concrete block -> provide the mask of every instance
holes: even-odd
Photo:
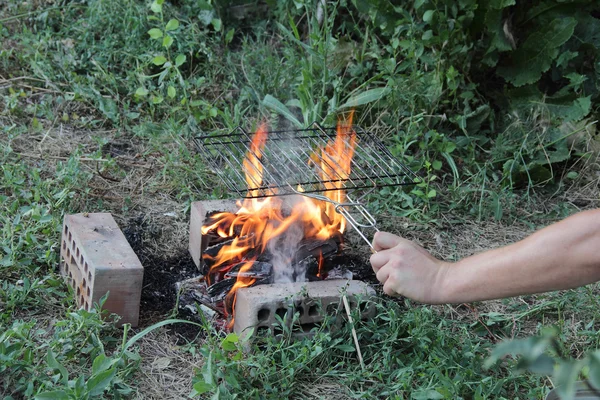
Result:
[[[133,326],[137,326],[139,317],[139,309],[143,276],[143,266],[134,252],[120,229],[110,213],[86,213],[84,214],[65,215],[64,219],[60,252],[61,258],[60,272],[74,289],[78,306],[89,310],[110,290],[109,296],[103,308],[112,313],[118,314],[121,318],[119,324],[129,323]]]
[[[198,201],[191,204],[189,236],[189,251],[195,264],[200,271],[202,262],[201,257],[203,250],[207,247],[208,243],[207,239],[202,237],[201,228],[205,223],[208,215],[214,212],[235,212],[239,210],[239,206],[236,204],[236,200],[209,200],[205,201]]]
[[[326,280],[324,281],[267,284],[238,289],[236,296],[234,331],[241,336],[248,336],[248,328],[255,328],[255,334],[273,327],[277,320],[275,316],[279,315],[287,325],[291,325],[294,313],[298,312],[299,317],[296,322],[299,326],[298,337],[304,337],[314,328],[319,326],[325,319],[327,315],[336,316],[340,309],[340,315],[345,315],[341,295],[346,294],[352,311],[358,307],[362,319],[372,318],[375,313],[374,303],[365,301],[376,294],[374,289],[362,281],[350,280]]]

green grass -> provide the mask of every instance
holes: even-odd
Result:
[[[99,318],[98,313],[76,309],[71,291],[57,273],[60,232],[64,213],[110,211],[121,221],[158,219],[167,212],[178,215],[159,239],[181,249],[190,201],[230,195],[194,153],[191,138],[200,132],[227,131],[239,125],[252,129],[263,117],[290,126],[264,97],[278,99],[300,122],[333,124],[342,104],[369,90],[370,101],[357,108],[360,124],[381,135],[392,152],[424,176],[423,183],[413,188],[386,188],[369,195],[368,204],[385,228],[428,243],[435,250],[435,234],[444,246],[439,255],[453,260],[484,245],[497,246],[584,207],[597,206],[596,147],[591,120],[565,122],[542,113],[537,105],[515,110],[491,104],[494,89],[480,82],[468,82],[482,72],[473,67],[460,15],[445,47],[424,39],[427,28],[420,11],[406,7],[402,28],[393,35],[349,5],[330,4],[319,26],[314,5],[280,1],[264,14],[240,20],[228,17],[226,6],[188,0],[157,3],[119,0],[94,0],[87,2],[13,2],[0,6],[0,377],[0,394],[6,398],[50,398],[149,397],[141,369],[148,365],[147,337],[136,337]],[[176,393],[258,398],[317,397],[425,399],[541,399],[553,385],[551,374],[516,373],[513,358],[485,367],[484,362],[501,339],[532,336],[553,325],[558,348],[548,352],[558,357],[579,359],[598,347],[598,291],[594,287],[467,306],[428,307],[384,297],[376,299],[377,317],[356,325],[366,366],[361,370],[348,326],[332,332],[324,327],[311,341],[267,341],[258,352],[244,353],[236,336],[224,337],[208,326],[198,330],[206,335],[185,345],[159,344],[175,358],[194,360],[183,367],[194,370],[194,381],[185,382]],[[151,39],[148,30],[161,29],[161,39]],[[173,38],[170,47],[162,44],[166,34]]]

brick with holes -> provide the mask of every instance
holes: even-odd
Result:
[[[309,282],[281,283],[260,285],[239,289],[236,295],[234,330],[240,336],[247,337],[250,332],[249,328],[254,328],[254,334],[258,334],[270,328],[277,332],[277,314],[289,327],[293,316],[296,311],[299,315],[296,325],[297,337],[304,337],[310,334],[312,329],[320,326],[327,316],[337,317],[339,309],[340,315],[346,315],[342,301],[343,293],[347,296],[352,311],[358,308],[361,319],[373,318],[375,311],[374,303],[368,300],[376,293],[366,282],[354,280],[343,280],[339,279]]]
[[[137,327],[139,316],[139,309],[143,276],[143,266],[110,213],[84,213],[64,216],[60,255],[61,255],[60,272],[74,289],[78,306],[90,310],[109,291],[109,295],[103,309],[120,316],[119,325],[127,323]]]

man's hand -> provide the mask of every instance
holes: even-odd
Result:
[[[376,232],[373,243],[376,253],[371,256],[370,261],[378,279],[383,285],[383,291],[390,296],[402,295],[417,301],[430,304],[444,303],[444,281],[449,264],[435,258],[420,246],[410,241],[386,232]]]

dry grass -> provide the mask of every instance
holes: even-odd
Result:
[[[173,336],[164,328],[143,338],[139,343],[139,351],[142,358],[140,369],[136,376],[137,386],[137,393],[135,399],[179,399],[186,398],[191,391],[191,383],[196,369],[201,368],[202,360],[198,354],[194,355],[176,344]]]
[[[310,399],[346,400],[352,398],[347,394],[347,390],[344,386],[332,381],[325,380],[321,380],[316,382],[307,382],[306,386],[302,389],[296,398],[309,400]]]

